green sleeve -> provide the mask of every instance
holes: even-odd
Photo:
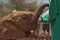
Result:
[[[57,0],[51,0],[50,6],[49,10],[50,22],[54,21],[56,19],[57,11],[58,11],[57,8]]]

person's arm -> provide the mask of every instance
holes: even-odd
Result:
[[[56,16],[58,12],[57,0],[51,0],[49,12],[50,20],[50,22],[53,22],[56,18]]]

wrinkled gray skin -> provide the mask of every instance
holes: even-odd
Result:
[[[33,30],[35,30],[37,27],[37,23],[36,22],[39,17],[42,13],[45,7],[49,7],[49,4],[43,4],[34,12],[22,11],[18,11],[10,15],[8,15],[4,17],[0,18],[0,37],[1,39],[0,40],[13,39],[21,38],[28,37],[30,35],[30,31]],[[5,31],[4,32],[4,30],[5,30]]]

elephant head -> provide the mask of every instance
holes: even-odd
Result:
[[[19,11],[19,12],[16,12],[16,14],[13,15],[17,17],[14,17],[15,18],[15,22],[18,28],[21,28],[23,31],[29,31],[36,28],[37,27],[37,24],[36,22],[41,14],[43,13],[43,11],[45,9],[45,7],[49,7],[49,4],[46,3],[46,4],[42,4],[42,5],[40,5],[40,7],[35,12]],[[17,16],[16,15],[17,15]]]

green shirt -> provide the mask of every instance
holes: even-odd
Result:
[[[43,17],[43,21],[49,21],[49,14],[48,14]]]
[[[60,0],[51,0],[50,5],[49,13],[50,17],[51,27],[52,35],[52,39],[50,40],[60,40]]]

